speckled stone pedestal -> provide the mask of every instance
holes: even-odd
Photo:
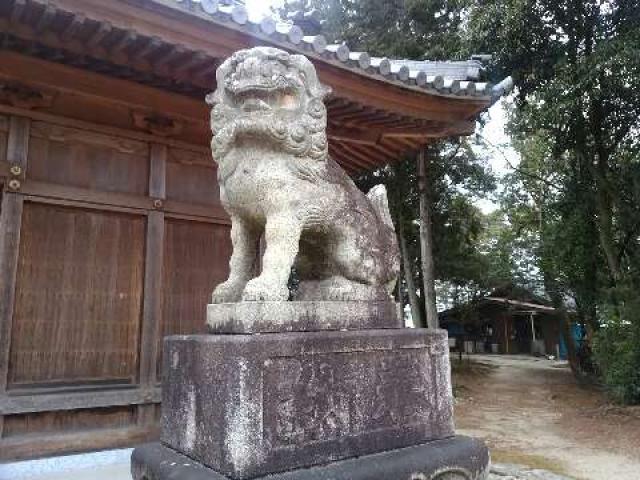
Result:
[[[387,328],[363,329],[367,322],[354,322],[351,330],[289,331],[291,323],[285,323],[279,333],[249,333],[233,330],[233,323],[222,322],[235,333],[168,337],[165,341],[162,430],[161,445],[142,447],[134,452],[134,480],[205,479],[224,479],[243,480],[257,478],[351,480],[355,479],[460,480],[484,479],[489,453],[481,443],[455,435],[447,335],[443,330],[393,328],[396,311],[388,308],[386,318],[375,306],[369,306],[381,317],[374,322]],[[189,465],[189,476],[169,467],[172,462],[176,465]],[[299,311],[309,309],[308,305],[294,307]],[[277,328],[278,322],[267,322],[271,328]]]
[[[210,333],[272,333],[276,332],[375,329],[404,327],[397,313],[397,305],[390,301],[293,301],[291,302],[250,302],[211,304],[207,306],[207,325]]]
[[[460,436],[412,446],[330,463],[309,468],[303,468],[261,477],[255,480],[482,480],[487,477],[489,460],[488,451],[482,443],[474,439]],[[136,449],[132,457],[132,472],[134,480],[229,480],[229,478],[159,443],[143,445]]]

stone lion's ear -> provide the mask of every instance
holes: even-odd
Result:
[[[222,102],[223,98],[223,94],[228,77],[235,69],[237,65],[237,61],[236,54],[223,62],[216,71],[216,90],[205,97],[206,103],[211,106]]]
[[[300,73],[304,78],[307,89],[311,96],[323,100],[331,93],[331,88],[322,84],[319,80],[314,66],[308,58],[302,55],[290,55],[290,61],[299,69]]]

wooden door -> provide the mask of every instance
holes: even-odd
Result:
[[[161,337],[168,334],[198,332],[204,329],[206,302],[215,285],[226,278],[230,251],[229,222],[219,204],[215,167],[206,149],[63,119],[34,120],[0,113],[0,183],[2,187],[0,231],[0,460],[39,457],[50,454],[130,445],[156,438],[158,431],[161,367]]]

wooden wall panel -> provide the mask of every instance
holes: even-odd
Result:
[[[219,205],[219,188],[217,182],[217,170],[211,156],[178,148],[170,148],[168,155],[166,185],[166,193],[167,199],[191,203],[207,205]]]
[[[0,115],[0,162],[6,162],[7,160],[6,153],[7,155],[7,141],[8,137],[9,121],[7,116]],[[0,168],[0,176],[2,176],[2,168]]]
[[[24,209],[11,342],[9,372],[9,388],[31,385],[96,382],[134,382],[137,375],[140,321],[142,301],[145,217],[31,203],[26,203]]]
[[[5,421],[4,437],[9,438],[28,434],[67,433],[104,428],[128,427],[135,421],[136,413],[136,406],[122,406],[97,409],[84,409],[63,411],[43,412],[6,416]]]
[[[214,287],[226,279],[228,274],[228,262],[231,252],[230,230],[229,226],[170,219],[165,224],[165,246],[163,272],[162,325],[160,338],[173,334],[185,334],[205,332],[206,306],[209,302]],[[160,362],[162,357],[161,353],[158,357]]]
[[[148,191],[149,173],[149,147],[147,143],[99,133],[40,122],[34,122],[31,129],[32,135],[29,154],[29,179],[109,192],[119,192],[146,195]]]

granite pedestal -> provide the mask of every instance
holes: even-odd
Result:
[[[290,317],[298,307],[299,325],[311,325],[319,331],[290,331],[292,322],[283,323],[280,332],[273,305],[253,305],[259,310],[269,310],[271,317],[248,322],[236,333],[168,337],[165,341],[162,430],[161,445],[140,447],[134,455],[134,480],[202,479],[219,480],[225,478],[240,480],[267,477],[275,479],[387,479],[392,475],[409,480],[477,480],[484,477],[489,455],[482,443],[455,436],[447,338],[445,331],[397,328],[395,308],[377,305],[372,311],[388,313],[369,321],[358,315],[341,312],[332,306],[343,330],[322,330],[321,318],[312,312],[324,312],[321,302],[303,302],[283,310]],[[217,311],[221,315],[218,327],[233,333],[237,317],[249,304],[209,305],[208,314],[210,329]],[[168,467],[171,462],[188,467],[182,475]],[[372,324],[379,328],[365,328]]]

